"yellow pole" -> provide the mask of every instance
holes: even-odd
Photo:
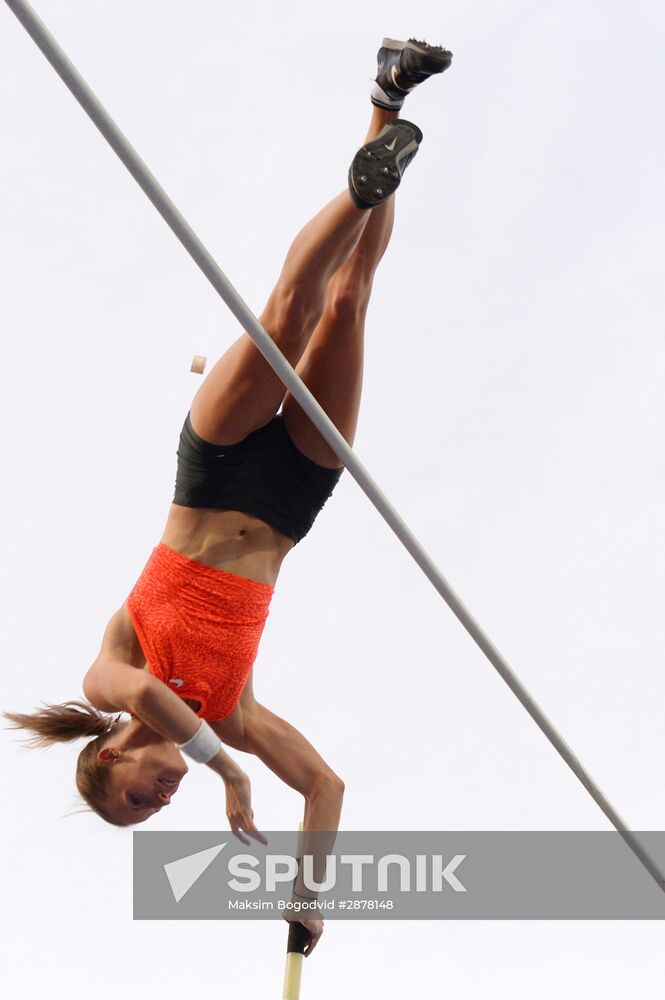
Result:
[[[309,933],[299,922],[292,922],[289,927],[286,965],[283,992],[283,1000],[299,1000],[303,960],[304,962],[304,950],[310,937]],[[296,856],[300,859],[302,855],[303,831],[303,822],[300,822]]]

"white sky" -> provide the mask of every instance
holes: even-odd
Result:
[[[345,185],[349,162],[364,135],[376,50],[383,34],[440,41],[454,51],[453,68],[412,95],[404,111],[426,136],[399,192],[394,240],[378,274],[368,321],[366,381],[356,452],[619,810],[637,830],[665,824],[662,744],[664,545],[663,128],[665,9],[654,0],[473,3],[383,0],[240,4],[39,0],[37,10],[256,313],[260,311],[296,229]],[[194,352],[213,362],[239,334],[238,326],[8,10],[0,4],[0,229],[3,462],[3,708],[20,710],[77,697],[109,616],[125,598],[162,532],[174,484],[176,439],[199,378],[188,371]],[[310,535],[284,563],[255,670],[257,697],[303,730],[346,781],[345,829],[607,829],[605,819],[462,629],[347,473]],[[155,988],[168,1000],[197,985],[252,996],[280,996],[286,930],[277,922],[132,922],[131,835],[84,814],[62,818],[76,803],[72,772],[80,745],[27,754],[6,731],[2,735],[3,981],[57,998],[81,991],[58,973],[72,960],[99,1000]],[[662,928],[649,922],[329,922],[305,973],[303,998],[379,992],[386,1000],[425,991],[432,997],[531,997],[651,995],[662,963]],[[193,771],[172,807],[143,829],[225,829],[223,787],[206,768]],[[243,756],[260,828],[294,828],[302,801],[254,760]]]

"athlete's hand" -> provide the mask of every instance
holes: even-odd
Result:
[[[322,918],[308,917],[303,917],[302,914],[292,910],[283,910],[283,916],[289,923],[296,922],[302,924],[310,934],[310,938],[306,946],[304,953],[305,958],[309,956],[318,942],[324,930],[324,922]]]
[[[246,774],[240,771],[237,775],[225,778],[226,798],[226,813],[232,830],[241,842],[248,845],[252,842],[246,837],[252,837],[261,843],[268,844],[267,840],[257,829],[253,820],[254,815],[251,805],[251,791],[250,780]]]

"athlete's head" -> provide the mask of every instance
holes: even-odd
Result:
[[[125,826],[142,822],[169,803],[188,768],[174,743],[162,737],[138,719],[122,723],[115,717],[101,713],[86,701],[72,701],[57,705],[48,705],[33,714],[3,713],[13,727],[31,730],[34,735],[27,741],[30,746],[44,747],[88,736],[94,737],[79,754],[76,771],[76,785],[81,796],[94,811],[109,823]]]

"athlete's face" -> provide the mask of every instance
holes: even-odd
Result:
[[[174,744],[153,733],[151,739],[132,740],[122,736],[109,738],[109,742],[99,753],[98,758],[109,767],[106,806],[115,818],[123,823],[133,824],[142,822],[170,803],[188,769],[180,753]]]

